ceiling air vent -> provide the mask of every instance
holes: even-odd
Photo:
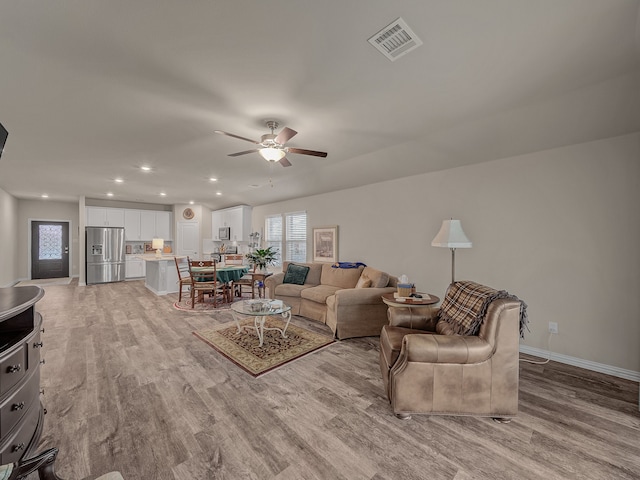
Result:
[[[414,49],[423,44],[423,43],[417,36],[408,26],[402,18],[398,18],[393,22],[367,40],[372,45],[391,61],[393,61]]]

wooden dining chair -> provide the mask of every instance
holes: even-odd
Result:
[[[228,254],[224,256],[224,259],[225,265],[243,265],[244,261],[244,256],[241,254]]]
[[[253,289],[254,277],[250,274],[246,274],[236,281],[232,282],[232,294],[238,297],[242,297],[243,292],[241,287],[250,287],[253,297]],[[254,264],[253,269],[254,273],[256,268]]]
[[[179,289],[179,298],[178,302],[180,302],[183,294],[183,288],[186,287],[192,288],[192,279],[190,273],[189,264],[190,260],[188,256],[186,257],[174,257],[178,275]]]
[[[191,295],[192,308],[194,308],[197,299],[203,298],[206,293],[213,299],[213,307],[217,307],[218,298],[221,297],[224,303],[229,301],[228,286],[224,283],[219,282],[217,278],[217,262],[213,261],[197,261],[189,260],[189,269],[192,280]],[[194,271],[193,267],[209,267],[204,271]]]

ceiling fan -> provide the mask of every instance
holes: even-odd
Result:
[[[288,167],[292,165],[286,157],[287,153],[291,153],[323,157],[327,157],[327,153],[323,152],[292,147],[286,147],[284,144],[298,133],[287,127],[283,128],[279,134],[274,134],[274,130],[278,128],[279,124],[275,120],[270,120],[265,123],[272,133],[262,135],[260,141],[253,140],[234,134],[218,130],[213,131],[216,133],[240,139],[257,145],[260,147],[227,155],[233,157],[247,154],[257,152],[266,160],[270,162],[278,162],[284,167]]]

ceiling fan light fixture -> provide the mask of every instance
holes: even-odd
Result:
[[[259,154],[266,160],[272,162],[276,162],[282,159],[287,154],[284,150],[276,148],[271,147],[267,147],[259,150]]]

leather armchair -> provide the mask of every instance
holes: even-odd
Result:
[[[519,351],[519,339],[521,315],[521,302],[515,297],[495,299],[488,304],[484,318],[477,335],[466,336],[455,334],[449,323],[438,319],[438,309],[389,309],[389,324],[383,327],[380,338],[380,365],[385,389],[394,413],[400,418],[410,418],[411,414],[491,416],[498,421],[508,422],[518,411]]]

